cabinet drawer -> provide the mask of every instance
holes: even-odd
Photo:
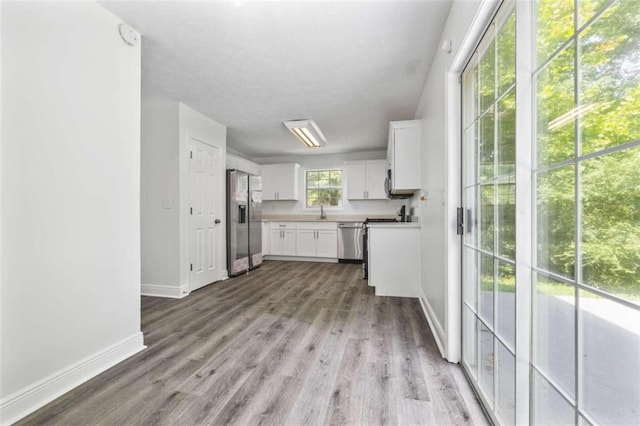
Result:
[[[296,222],[270,222],[270,226],[272,230],[283,229],[296,229]]]
[[[297,222],[297,229],[323,230],[337,230],[337,222]]]

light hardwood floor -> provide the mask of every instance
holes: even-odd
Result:
[[[148,348],[61,397],[24,419],[20,424],[235,424],[239,425],[270,424],[314,425],[319,424],[487,424],[485,419],[458,366],[446,362],[441,357],[416,299],[377,297],[360,276],[360,265],[292,262],[268,262],[249,275],[210,285],[181,300],[142,297],[142,327]]]

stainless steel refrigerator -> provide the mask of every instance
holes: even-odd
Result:
[[[228,272],[230,276],[239,275],[257,267],[262,263],[262,231],[261,224],[262,216],[261,212],[262,194],[261,177],[230,168],[227,172],[227,260]]]

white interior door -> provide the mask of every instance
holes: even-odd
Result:
[[[190,270],[190,290],[192,291],[209,284],[220,279],[220,266],[217,262],[219,242],[222,235],[220,215],[223,207],[217,204],[219,187],[217,183],[219,178],[219,148],[202,143],[192,138],[190,142],[190,214],[189,231],[190,237],[189,248]]]

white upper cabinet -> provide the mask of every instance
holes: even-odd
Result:
[[[283,200],[298,200],[298,179],[299,165],[295,163],[283,164],[263,165],[261,168],[262,176],[262,197],[263,201]]]
[[[411,120],[409,121],[390,122],[388,153],[387,158],[388,162],[388,166],[391,171],[391,184],[392,194],[400,195],[411,194],[416,190],[420,189],[421,185],[420,168],[420,142],[421,120]]]
[[[347,198],[351,200],[386,199],[386,195],[384,187],[387,164],[385,160],[375,160],[377,161],[355,162],[346,163],[347,175]]]

